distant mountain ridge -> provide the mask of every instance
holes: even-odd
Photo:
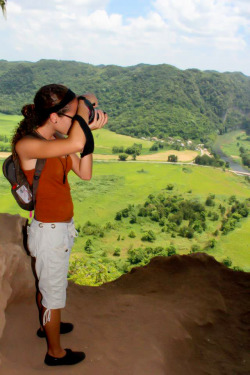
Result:
[[[186,139],[194,139],[206,142],[217,134],[241,127],[245,128],[250,126],[250,77],[238,72],[232,73],[220,73],[213,71],[200,71],[196,69],[181,70],[169,65],[152,65],[140,64],[135,66],[123,67],[112,65],[94,66],[90,64],[72,61],[42,60],[35,63],[29,62],[8,62],[0,59],[0,112],[11,114],[19,114],[22,106],[26,103],[32,102],[35,92],[43,85],[50,83],[63,83],[79,94],[92,90],[98,96],[100,107],[109,112],[109,129],[118,133],[139,137],[153,137],[164,138],[168,136],[177,136]]]

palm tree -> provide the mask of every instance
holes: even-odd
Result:
[[[6,14],[6,6],[7,0],[0,0],[0,6],[2,10],[4,17]]]

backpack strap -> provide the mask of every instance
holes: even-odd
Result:
[[[35,170],[33,178],[32,191],[33,200],[34,208],[35,210],[36,199],[36,195],[38,187],[39,181],[41,174],[46,162],[46,159],[37,159]],[[35,131],[34,131],[29,135],[34,138],[45,139],[45,138]]]
[[[32,192],[34,208],[35,208],[36,199],[36,195],[39,182],[39,181],[41,174],[46,162],[46,159],[37,159],[36,166],[35,165],[35,170],[33,179]]]

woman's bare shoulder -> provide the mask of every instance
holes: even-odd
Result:
[[[15,149],[18,154],[22,153],[26,151],[28,147],[32,147],[33,149],[34,145],[36,148],[36,145],[40,144],[44,141],[41,139],[36,138],[31,136],[32,135],[26,135],[17,142],[15,146]]]

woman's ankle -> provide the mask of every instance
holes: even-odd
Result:
[[[65,356],[66,355],[66,351],[63,349],[61,348],[56,350],[50,349],[48,349],[48,354],[53,357],[57,358],[61,358]]]

